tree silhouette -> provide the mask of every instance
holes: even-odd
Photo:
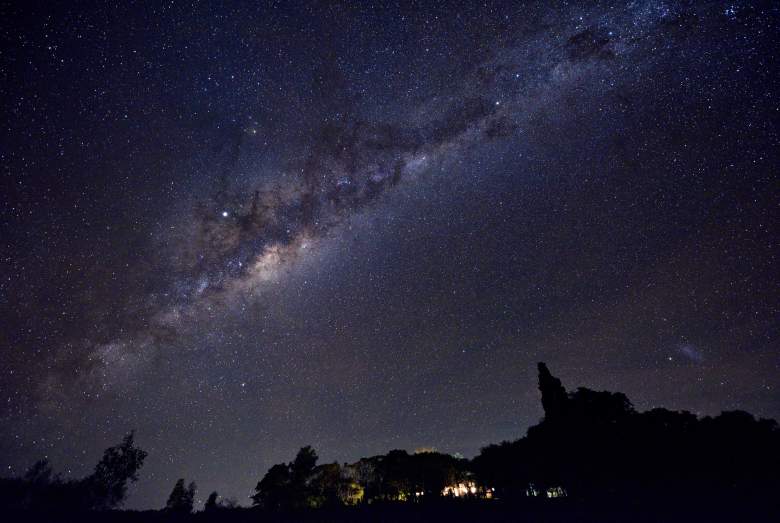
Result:
[[[123,438],[122,442],[105,450],[93,473],[81,480],[63,480],[53,472],[47,459],[38,460],[21,478],[0,479],[0,508],[19,510],[32,510],[45,513],[71,513],[89,510],[103,510],[115,508],[121,505],[126,496],[128,483],[137,481],[137,472],[142,466],[147,453],[135,446],[132,432]]]
[[[255,494],[251,497],[253,504],[261,506],[269,510],[280,510],[299,509],[309,506],[318,504],[316,497],[321,486],[312,484],[318,457],[315,450],[310,446],[305,446],[300,449],[291,463],[287,464],[279,464],[272,466],[255,488]]]
[[[31,484],[40,485],[45,485],[51,483],[52,479],[52,468],[47,457],[43,459],[39,460],[29,468],[23,479]]]
[[[560,418],[565,414],[568,401],[566,391],[558,378],[552,376],[545,363],[539,361],[538,365],[539,383],[539,387],[542,397],[542,404],[545,414],[545,419],[552,421]]]
[[[196,489],[196,484],[192,481],[185,489],[184,478],[180,478],[176,483],[166,503],[166,510],[173,513],[182,514],[188,514],[192,512],[193,508]]]
[[[290,465],[291,479],[293,483],[298,482],[305,482],[312,473],[316,465],[318,458],[316,451],[310,446],[305,446],[299,450],[294,460]]]
[[[208,497],[204,505],[204,512],[212,512],[220,508],[217,502],[218,498],[218,491],[213,491]]]
[[[256,485],[251,511],[244,512],[251,521],[259,514],[325,507],[327,517],[339,513],[340,507],[365,501],[367,505],[351,514],[370,514],[369,519],[380,520],[397,508],[437,510],[434,518],[454,521],[492,519],[491,515],[461,512],[459,507],[476,506],[448,501],[425,503],[440,498],[447,487],[468,483],[470,495],[497,498],[499,507],[506,507],[508,520],[514,520],[518,506],[540,511],[549,498],[566,495],[570,500],[557,506],[577,511],[611,511],[621,515],[654,509],[648,520],[667,520],[666,514],[681,514],[690,520],[720,520],[722,506],[732,507],[743,520],[754,520],[768,512],[780,487],[780,430],[774,420],[759,419],[741,410],[700,418],[689,412],[658,408],[639,413],[624,394],[579,388],[569,393],[543,363],[539,364],[539,386],[545,417],[518,440],[485,446],[472,461],[436,452],[409,453],[404,450],[391,450],[386,454],[361,459],[352,464],[333,463],[317,465],[318,455],[311,446],[302,447],[291,462],[273,465]],[[30,520],[50,520],[52,515],[77,514],[79,520],[112,519],[116,513],[103,512],[91,517],[86,511],[117,507],[125,497],[128,483],[134,481],[147,453],[135,447],[132,432],[117,446],[107,448],[92,474],[81,480],[61,480],[46,459],[39,460],[20,478],[0,478],[0,518],[15,511],[33,514]],[[194,482],[186,486],[183,478],[177,481],[164,508],[167,514],[187,517],[192,513],[196,486]],[[218,509],[218,518],[243,519],[235,501],[220,499],[217,491],[211,493],[203,507],[209,521]],[[308,515],[268,514],[270,520],[283,521],[307,519]],[[560,520],[578,519],[564,511]]]
[[[337,463],[318,465],[312,472],[312,477],[309,482],[310,495],[307,504],[314,507],[335,506],[341,504],[342,477],[341,466]]]
[[[309,506],[309,497],[312,493],[309,483],[309,481],[315,469],[318,458],[317,454],[311,446],[305,446],[299,450],[293,462],[289,465],[290,475],[290,483],[289,487],[290,495],[290,501],[293,508],[298,509]]]
[[[121,505],[126,497],[128,482],[135,482],[138,478],[137,474],[147,456],[146,452],[136,447],[134,443],[134,433],[131,432],[125,436],[120,444],[109,448],[105,450],[102,458],[96,466],[93,474],[84,480],[90,493],[91,500],[90,507],[96,509],[110,509]]]
[[[259,505],[268,510],[273,510],[278,511],[289,507],[290,492],[289,491],[291,480],[290,467],[286,464],[277,464],[272,466],[258,483],[255,489],[255,493],[251,498],[254,505]]]
[[[499,497],[517,499],[532,483],[534,492],[543,494],[550,489],[567,492],[578,499],[607,504],[641,502],[682,506],[696,500],[702,503],[712,499],[740,501],[741,506],[759,506],[773,496],[769,493],[780,486],[780,432],[773,420],[757,420],[749,414],[737,411],[700,419],[690,413],[659,409],[638,413],[624,394],[580,388],[569,394],[545,365],[539,363],[539,386],[546,417],[538,424],[529,428],[525,437],[515,441],[485,447],[473,461],[473,467],[480,482],[497,489]]]

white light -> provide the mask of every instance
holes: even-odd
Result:
[[[224,211],[221,213],[223,217],[228,217],[229,215],[228,211]]]

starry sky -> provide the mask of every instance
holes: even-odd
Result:
[[[324,461],[348,461],[398,448],[430,447],[471,457],[485,444],[519,437],[541,417],[534,363],[545,360],[566,386],[625,391],[639,410],[660,406],[703,414],[742,408],[762,417],[780,417],[777,263],[779,163],[777,40],[780,12],[775,2],[628,2],[198,2],[0,5],[0,166],[0,466],[3,475],[18,475],[43,455],[68,478],[88,474],[103,450],[132,429],[149,456],[127,504],[133,508],[161,507],[177,477],[198,482],[201,499],[214,489],[243,501],[271,464],[292,459],[299,446],[313,444]]]

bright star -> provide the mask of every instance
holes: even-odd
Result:
[[[224,211],[221,213],[223,217],[228,217],[229,215],[228,211]]]

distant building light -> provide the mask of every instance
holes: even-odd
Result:
[[[566,491],[562,487],[558,486],[559,487],[552,487],[547,489],[546,494],[548,498],[555,498],[566,497]]]
[[[488,499],[493,498],[494,489],[488,488],[480,489],[473,480],[445,486],[442,492],[443,496],[461,497],[474,496],[480,495]]]
[[[554,487],[550,487],[546,489],[540,489],[536,487],[532,482],[526,489],[526,495],[529,497],[537,497],[542,496],[548,498],[559,498],[567,496],[566,490],[559,486]]]

